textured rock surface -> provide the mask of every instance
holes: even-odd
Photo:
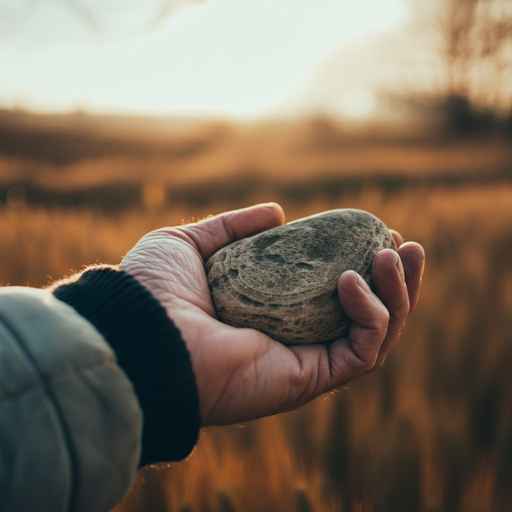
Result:
[[[351,323],[340,306],[337,291],[337,280],[345,270],[355,270],[369,283],[371,275],[371,265],[375,254],[384,248],[396,248],[391,234],[385,225],[373,215],[359,210],[334,210],[305,218],[236,242],[215,253],[207,262],[205,268],[214,305],[220,319],[231,326],[255,328],[284,343],[297,344],[327,342],[347,333]]]

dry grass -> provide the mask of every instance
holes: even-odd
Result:
[[[509,368],[512,360],[512,184],[505,179],[500,182],[462,180],[453,188],[440,181],[392,188],[374,183],[348,189],[319,186],[310,165],[308,184],[299,194],[289,192],[301,181],[284,172],[272,180],[264,173],[257,177],[257,185],[241,195],[235,190],[222,195],[202,190],[207,168],[200,181],[190,178],[199,192],[186,201],[159,200],[158,180],[146,193],[145,207],[136,201],[131,208],[107,215],[100,209],[80,208],[4,207],[0,215],[0,283],[42,286],[52,277],[56,279],[95,261],[116,263],[145,231],[165,225],[178,224],[231,208],[274,199],[280,200],[290,220],[331,208],[354,207],[371,211],[405,236],[426,246],[427,264],[420,303],[383,368],[329,396],[321,398],[301,410],[241,426],[205,430],[194,452],[186,461],[142,470],[128,496],[115,510],[119,512],[152,511],[259,511],[446,512],[508,511],[512,509],[512,375]],[[415,161],[423,156],[408,147],[384,157],[390,170],[405,154],[408,172],[413,175]],[[445,148],[442,154],[448,165],[461,172],[460,147]],[[95,182],[86,172],[97,173],[95,165],[81,161],[81,180]],[[319,151],[327,159],[343,150],[321,149],[314,145],[307,158]],[[492,154],[487,161],[481,156],[480,166],[497,158]],[[276,187],[276,180],[285,183],[287,188]],[[229,182],[221,181],[219,187],[229,187]]]

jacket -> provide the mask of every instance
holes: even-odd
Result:
[[[196,442],[200,425],[198,396],[190,358],[179,332],[155,298],[131,276],[112,267],[100,267],[88,270],[48,290],[14,287],[0,288],[0,511],[5,512],[102,512],[112,509],[128,491],[138,467],[160,461],[178,460],[188,455]]]

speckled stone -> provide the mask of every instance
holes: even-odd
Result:
[[[213,303],[219,318],[225,323],[238,327],[249,327],[264,332],[274,339],[287,344],[299,344],[329,342],[347,333],[351,323],[342,309],[337,295],[337,280],[345,270],[355,270],[370,284],[372,262],[375,255],[384,248],[396,248],[393,237],[383,222],[369,213],[358,210],[341,209],[329,211],[293,222],[238,241],[218,251],[207,262],[205,268]]]

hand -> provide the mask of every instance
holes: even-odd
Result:
[[[376,254],[372,268],[373,293],[363,279],[352,271],[344,272],[339,279],[338,292],[342,307],[354,322],[348,335],[327,345],[286,346],[255,330],[231,327],[218,321],[211,300],[204,269],[204,262],[220,248],[234,241],[283,224],[284,214],[280,206],[272,203],[222,214],[194,224],[157,230],[145,235],[122,261],[119,267],[134,276],[158,299],[180,331],[190,353],[199,391],[202,426],[235,423],[294,409],[328,391],[380,367],[418,299],[425,252],[419,244],[403,243],[399,233],[393,232],[399,252],[388,249]]]

